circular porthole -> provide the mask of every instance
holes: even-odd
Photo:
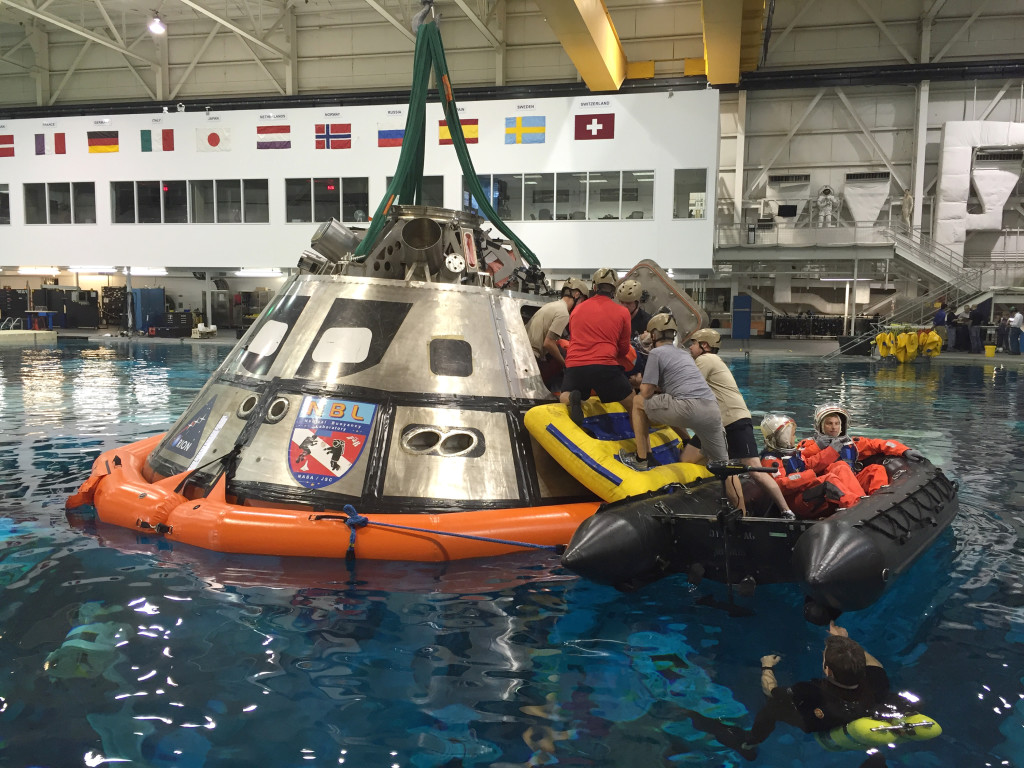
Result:
[[[251,394],[245,398],[239,406],[236,413],[240,419],[247,419],[255,408],[259,401],[258,395]]]
[[[267,413],[266,422],[272,424],[278,423],[283,419],[287,412],[289,407],[289,402],[287,398],[281,397],[277,397],[272,403]]]
[[[444,437],[439,447],[439,454],[446,456],[454,456],[463,454],[472,450],[476,444],[476,438],[471,432],[453,432]]]

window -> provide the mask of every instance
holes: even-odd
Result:
[[[52,224],[95,223],[95,187],[93,182],[60,183],[33,183],[24,185],[26,224]],[[5,215],[9,224],[9,202],[8,200]]]
[[[10,225],[10,204],[9,185],[5,184],[0,184],[0,225]]]
[[[423,176],[422,179],[421,190],[422,196],[417,205],[444,207],[443,180],[443,176]],[[390,186],[393,176],[387,176],[385,185]],[[410,201],[403,201],[404,204],[411,204]]]
[[[477,176],[484,191],[489,197],[489,202],[500,218],[505,221],[519,221],[523,219],[523,174],[494,174]],[[479,205],[469,190],[464,177],[463,184],[463,210],[482,216]]]
[[[340,178],[314,178],[313,183],[313,220],[317,222],[324,222],[333,219],[340,220]]]
[[[189,186],[191,193],[191,221],[195,223],[215,223],[214,182],[210,180],[189,181]]]
[[[676,169],[674,179],[674,218],[678,219],[683,218],[704,219],[706,215],[707,169]]]
[[[524,174],[523,178],[524,190],[524,220],[552,220],[554,204],[554,173],[538,173],[536,174]]]
[[[447,376],[468,377],[472,375],[473,369],[471,345],[466,341],[461,339],[441,338],[433,338],[429,344],[430,371],[436,375]]]
[[[91,182],[73,182],[72,187],[72,207],[75,224],[89,224],[96,223],[96,207],[95,184]]]
[[[110,184],[113,223],[265,223],[269,221],[268,181],[264,179],[231,180],[118,181]],[[80,222],[79,215],[95,218],[95,204],[91,183],[88,190],[79,190],[77,185],[72,185],[75,202],[75,222]]]
[[[187,182],[183,181],[165,181],[162,186],[163,198],[163,223],[188,223]]]
[[[242,217],[241,180],[217,180],[215,186],[217,219],[217,223],[241,223]]]
[[[285,180],[286,218],[287,222],[323,222],[333,218],[342,221],[367,221],[369,204],[368,193],[368,179],[364,177],[344,178],[294,178]]]
[[[587,172],[582,172],[556,173],[555,188],[555,219],[560,220],[578,220],[586,218],[587,187]]]
[[[620,205],[621,201],[621,172],[590,172],[588,176],[588,194],[587,219],[592,220],[621,219]]]
[[[243,219],[245,223],[269,223],[269,187],[267,179],[247,179],[243,181],[244,203],[244,214]]]
[[[654,219],[654,211],[653,192],[654,188],[654,170],[645,171],[622,171],[622,218],[629,219]]]

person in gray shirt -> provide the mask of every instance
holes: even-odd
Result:
[[[633,469],[644,471],[649,468],[650,443],[648,438],[651,422],[667,424],[677,430],[692,430],[700,439],[703,452],[709,461],[728,461],[728,454],[720,412],[715,395],[699,370],[690,354],[674,345],[678,327],[671,314],[661,313],[651,318],[647,327],[654,345],[647,362],[639,393],[634,399],[631,418],[636,440],[636,454],[620,451],[620,461]]]

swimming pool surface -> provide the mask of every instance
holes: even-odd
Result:
[[[799,731],[781,724],[750,762],[714,738],[727,725],[749,728],[761,702],[759,656],[779,652],[781,684],[819,675],[824,629],[804,623],[798,588],[772,585],[737,600],[754,615],[735,618],[698,600],[727,600],[723,586],[672,577],[629,596],[579,580],[545,552],[448,565],[326,562],[210,553],[64,514],[64,501],[85,478],[98,452],[168,429],[230,349],[216,346],[67,341],[57,346],[0,352],[0,763],[5,768],[117,765],[225,768],[341,765],[368,768],[487,766],[860,766],[865,753],[828,753]],[[945,731],[938,739],[884,750],[889,766],[1024,766],[1024,450],[1024,394],[1017,366],[920,363],[900,366],[859,359],[767,359],[727,358],[752,411],[785,410],[809,433],[814,405],[839,398],[852,409],[852,434],[894,436],[919,449],[961,483],[959,515],[945,535],[873,606],[839,621],[886,666],[895,689],[912,691]]]

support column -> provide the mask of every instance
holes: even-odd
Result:
[[[33,51],[35,68],[32,73],[36,87],[36,106],[49,106],[51,94],[50,89],[50,76],[49,37],[47,33],[38,26],[34,26],[28,34],[29,42]]]
[[[927,131],[930,81],[922,79],[917,88],[914,133],[914,150],[912,190],[914,201],[912,220],[912,226],[917,232],[921,230],[924,188],[925,153],[927,142]],[[933,2],[931,8],[926,8],[921,21],[921,35],[920,64],[927,64],[930,56],[930,40],[934,16],[942,6],[943,2]]]
[[[742,224],[743,199],[745,163],[745,141],[747,114],[747,95],[745,90],[740,90],[738,94],[737,111],[737,129],[735,158],[734,201],[734,224]]]

